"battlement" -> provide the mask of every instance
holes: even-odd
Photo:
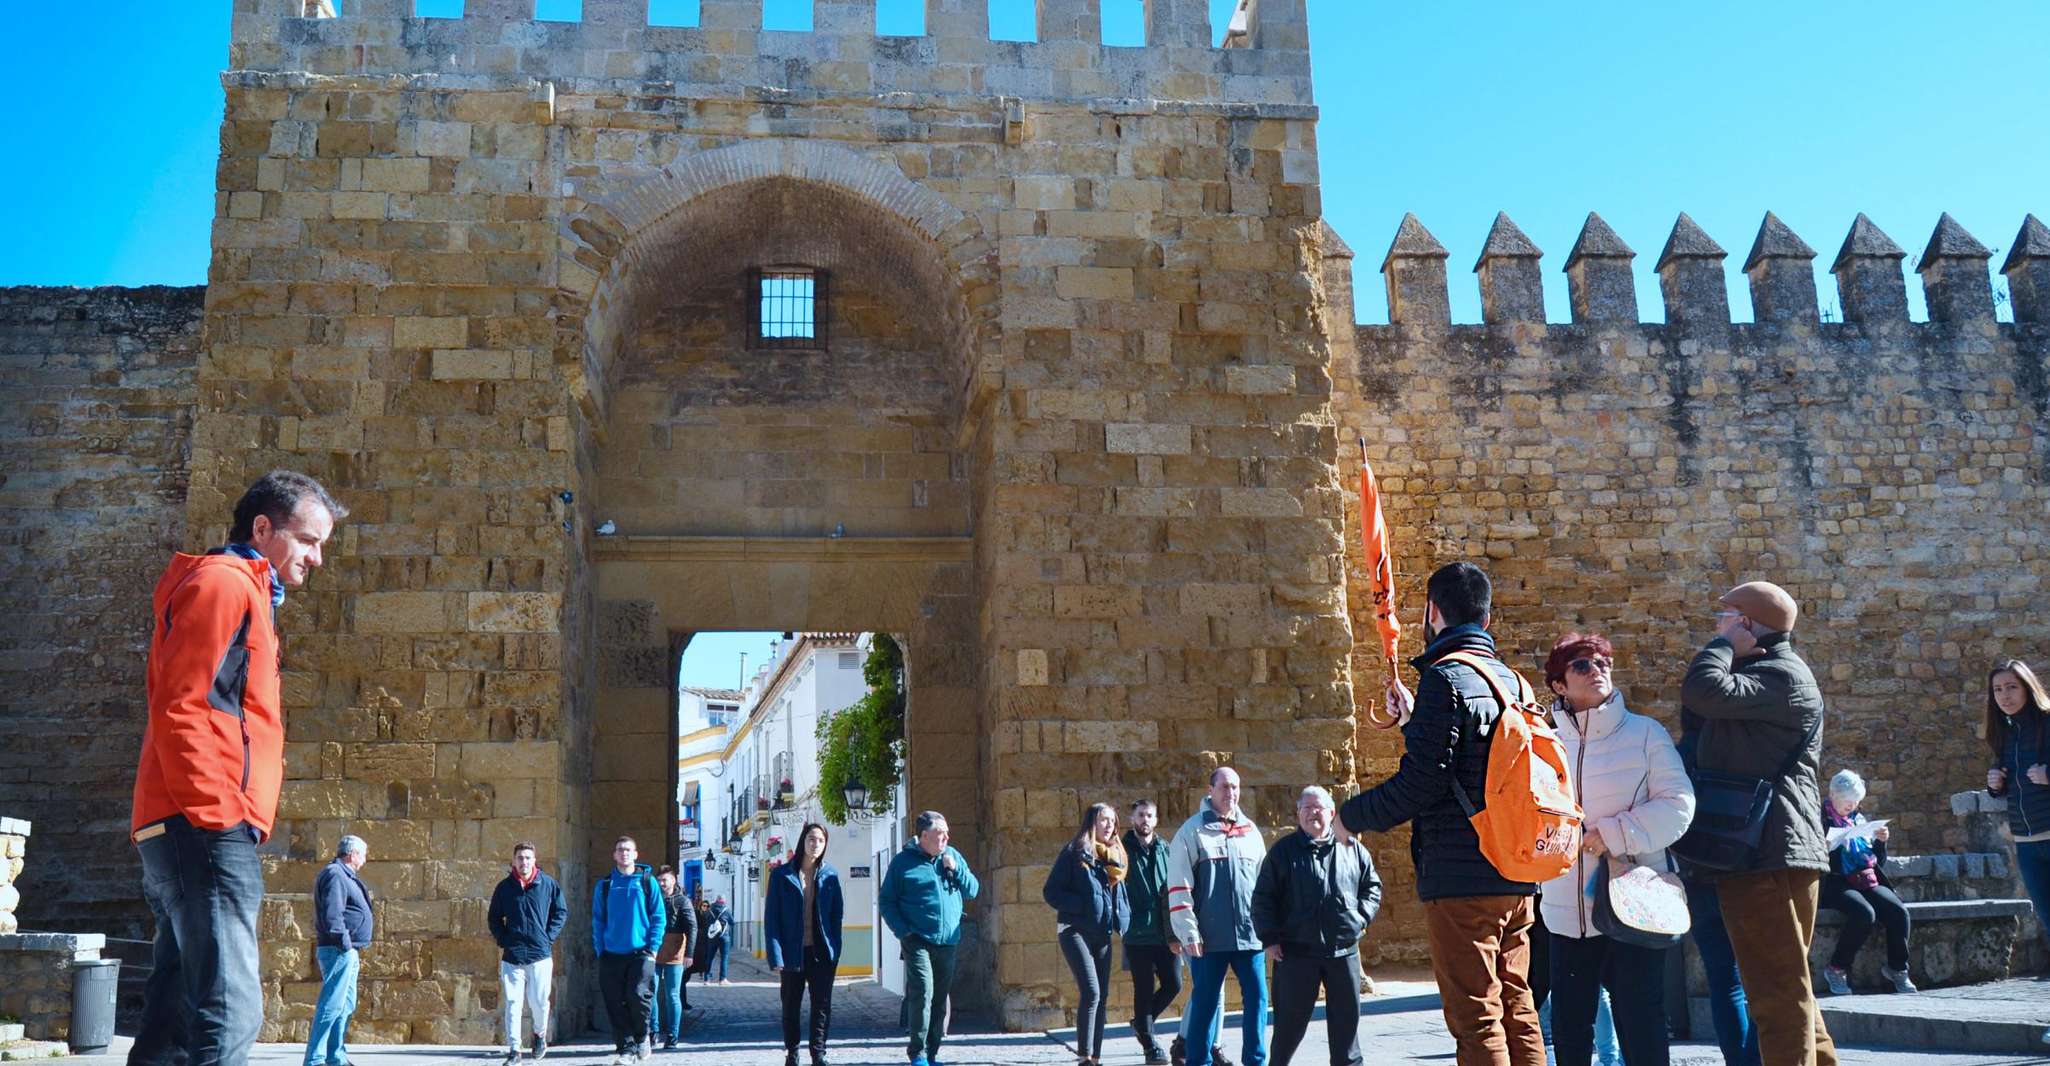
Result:
[[[1001,0],[1036,4],[1037,41],[990,40],[987,0],[925,0],[925,33],[920,36],[878,36],[875,0],[813,0],[813,31],[763,30],[761,0],[701,0],[699,26],[650,26],[646,0],[582,0],[582,22],[537,21],[534,0],[466,0],[462,18],[414,17],[414,0],[346,0],[338,17],[329,0],[236,0],[230,68],[239,72],[327,75],[436,76],[450,86],[489,85],[510,78],[547,80],[563,92],[670,91],[695,97],[738,98],[773,92],[833,97],[897,94],[1002,97],[1042,101],[1172,102],[1288,109],[1305,109],[1312,103],[1305,0],[1241,0],[1221,47],[1214,46],[1207,0],[1145,0],[1145,46],[1099,44],[1100,0]]]
[[[1917,264],[1932,327],[1993,329],[1996,319],[1989,263],[1992,253],[1946,213],[1941,216]],[[1902,263],[1907,253],[1860,213],[1832,261],[1843,323],[1872,331],[1910,323]],[[1680,214],[1656,262],[1667,325],[1690,330],[1727,329],[1732,323],[1723,262],[1728,253],[1684,213]],[[1818,326],[1823,322],[1813,267],[1816,251],[1768,211],[1744,261],[1756,321],[1761,325]],[[1565,263],[1574,324],[1635,324],[1639,319],[1631,250],[1598,214],[1590,213]],[[1446,265],[1449,253],[1413,214],[1405,216],[1382,263],[1391,325],[1429,329],[1450,326]],[[1474,268],[1480,286],[1485,324],[1544,322],[1541,250],[1504,214],[1498,214]],[[2001,267],[2018,327],[2050,327],[2050,230],[2034,214],[2026,216]]]

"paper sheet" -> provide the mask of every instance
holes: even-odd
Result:
[[[1826,847],[1832,851],[1848,840],[1856,838],[1872,839],[1877,831],[1888,824],[1888,820],[1872,820],[1848,826],[1828,828],[1826,835]]]

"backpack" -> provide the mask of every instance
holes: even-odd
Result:
[[[1503,709],[1495,727],[1485,777],[1485,807],[1477,810],[1455,774],[1453,789],[1477,834],[1481,853],[1503,877],[1520,882],[1545,882],[1568,872],[1581,843],[1583,812],[1574,797],[1564,746],[1524,679],[1512,669],[1519,692],[1512,700],[1487,663],[1501,661],[1467,652],[1453,652],[1440,661],[1460,662],[1479,674]]]

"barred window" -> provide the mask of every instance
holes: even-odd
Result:
[[[759,348],[797,349],[823,349],[826,345],[826,273],[811,267],[783,267],[759,268],[751,272],[751,346]]]

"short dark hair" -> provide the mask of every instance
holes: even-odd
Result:
[[[349,510],[337,501],[324,487],[308,475],[288,470],[273,470],[260,478],[247,489],[235,506],[229,540],[233,542],[248,542],[253,536],[253,521],[259,514],[268,517],[275,528],[285,526],[303,501],[311,496],[337,521],[347,516]]]
[[[1154,800],[1147,798],[1143,798],[1136,801],[1132,804],[1130,809],[1135,812],[1142,807],[1147,808],[1153,808],[1157,813],[1158,807]]]
[[[1488,617],[1491,611],[1491,583],[1485,571],[1471,563],[1462,561],[1445,565],[1434,572],[1427,581],[1427,600],[1437,606],[1447,628],[1478,622]]]
[[[674,875],[675,871],[674,867],[667,864],[662,864],[657,871],[657,876],[668,875]]]
[[[628,835],[621,835],[615,841],[615,849],[621,844],[633,844],[637,848],[637,841],[632,837]]]
[[[512,849],[512,854],[516,856],[521,851],[534,852],[538,854],[538,850],[533,843],[526,841],[520,841],[515,844]]]

